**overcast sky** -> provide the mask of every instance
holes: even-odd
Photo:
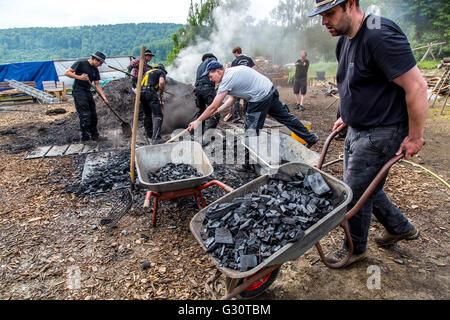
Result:
[[[22,27],[57,27],[125,23],[159,22],[186,23],[190,0],[133,0],[129,1],[107,0],[76,0],[72,1],[56,0],[0,0],[0,29]],[[264,18],[279,0],[253,0],[250,12],[252,16]]]

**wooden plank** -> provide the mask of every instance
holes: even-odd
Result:
[[[39,147],[36,149],[30,152],[24,159],[26,160],[30,159],[43,158],[52,147],[53,146],[46,146],[42,147]]]
[[[61,146],[53,146],[51,150],[44,156],[46,157],[55,157],[62,156],[66,151],[69,147],[71,145],[65,145]]]
[[[78,154],[82,153],[83,150],[85,145],[83,144],[73,144],[68,147],[69,148],[65,151],[64,155],[71,155]]]

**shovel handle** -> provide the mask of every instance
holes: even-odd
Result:
[[[166,144],[170,143],[176,140],[180,137],[184,135],[185,133],[189,131],[189,128],[187,128],[185,129],[175,136],[169,140],[164,144]]]

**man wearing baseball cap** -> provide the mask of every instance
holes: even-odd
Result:
[[[90,82],[94,84],[102,99],[107,103],[108,101],[105,96],[99,83],[100,77],[100,73],[98,69],[105,61],[106,57],[102,52],[98,51],[87,60],[77,61],[65,72],[65,76],[75,79],[72,90],[72,95],[74,99],[75,107],[79,116],[81,136],[81,141],[87,141],[91,139],[95,141],[99,139],[99,133],[97,127],[98,121],[95,102],[92,94],[90,90],[91,86]]]
[[[132,75],[131,79],[132,89],[136,89],[137,82],[139,69],[140,59],[141,58],[136,58],[138,59],[133,59],[128,66],[128,72]],[[144,53],[145,59],[143,70],[143,76],[149,69],[148,63],[152,60],[152,58],[155,56],[150,49],[146,49]]]
[[[340,98],[340,118],[335,123],[333,129],[339,131],[349,126],[344,148],[344,180],[352,189],[353,197],[348,207],[353,207],[373,180],[381,168],[394,156],[403,153],[407,159],[419,152],[424,144],[423,133],[428,110],[427,93],[427,83],[423,78],[418,68],[409,43],[404,33],[395,23],[385,18],[366,14],[359,8],[359,0],[316,0],[316,8],[309,16],[321,15],[323,24],[332,36],[340,36],[337,42],[336,55],[338,61],[337,82]],[[389,246],[401,240],[412,240],[419,237],[419,232],[390,200],[382,189],[386,176],[359,212],[349,220],[351,238],[355,248],[351,255],[347,240],[341,249],[325,258],[331,265],[349,257],[344,267],[365,258],[368,235],[372,213],[386,229],[383,235],[374,238],[378,246]]]
[[[216,112],[221,112],[232,107],[237,99],[243,99],[249,103],[245,115],[245,130],[251,130],[258,134],[263,127],[267,115],[271,116],[276,120],[283,124],[308,143],[307,148],[313,145],[320,139],[314,134],[309,132],[304,126],[299,119],[296,118],[279,99],[279,94],[277,90],[269,79],[255,70],[245,66],[238,66],[226,69],[217,61],[213,60],[208,65],[203,75],[208,76],[211,81],[219,85],[215,99],[213,101],[198,119],[189,124],[189,130],[193,130],[197,128],[201,122]],[[226,103],[221,106],[221,104],[228,95],[230,96]]]

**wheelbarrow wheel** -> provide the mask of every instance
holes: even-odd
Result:
[[[280,270],[280,266],[262,278],[252,284],[247,288],[235,297],[243,300],[247,300],[255,298],[260,295],[267,290],[277,277]],[[232,279],[227,277],[226,282],[227,287],[228,287]],[[236,286],[239,286],[243,281],[243,279],[240,279]]]

